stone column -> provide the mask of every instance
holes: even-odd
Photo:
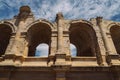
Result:
[[[29,51],[28,46],[28,42],[26,42],[25,46],[25,50],[24,50],[23,54],[26,58],[28,55],[28,49]]]
[[[113,54],[112,50],[111,49],[110,43],[108,39],[105,31],[103,27],[102,21],[102,17],[97,17],[97,23],[100,29],[102,37],[103,37],[103,42],[104,40],[105,47],[107,51],[105,52],[108,54]]]
[[[110,46],[113,46],[113,44],[111,44],[111,42],[109,38],[108,39],[109,35],[108,37],[104,28],[104,26],[102,22],[102,17],[97,17],[97,23],[100,29],[102,37],[103,37],[103,40],[105,45],[107,57],[107,60],[108,64],[115,65],[119,65],[120,63],[119,59],[118,61],[118,56],[115,50],[113,50],[114,48]]]
[[[70,62],[67,62],[69,60],[70,61],[70,59],[69,54],[67,57],[67,53],[68,53],[65,48],[66,48],[65,45],[66,44],[68,43],[64,43],[68,41],[66,41],[67,39],[66,37],[66,40],[63,34],[63,27],[65,27],[64,23],[65,23],[64,17],[63,17],[62,13],[58,13],[57,16],[56,20],[58,29],[58,33],[57,38],[58,36],[57,41],[57,50],[55,56],[55,65],[60,66],[62,65],[65,66],[71,65]]]
[[[103,41],[102,37],[99,30],[97,31],[96,29],[96,34],[98,38],[98,43],[100,50],[100,54],[97,54],[97,56],[99,59],[98,60],[98,64],[102,66],[105,65],[103,66],[107,66],[106,57],[106,52]]]
[[[54,64],[54,59],[57,48],[57,31],[52,31],[51,41],[50,50],[49,60],[49,64],[48,65],[50,66]]]
[[[66,61],[67,61],[71,62],[71,52],[72,54],[70,47],[70,42],[69,33],[69,29],[67,32],[67,30],[63,32],[63,36],[64,40],[63,44],[64,48],[64,52],[66,55]],[[66,26],[66,25],[65,24],[65,26]],[[69,62],[67,62],[67,63],[68,63]]]
[[[59,50],[62,51],[63,49],[62,50],[63,46],[63,32],[62,21],[63,20],[59,19],[57,25],[58,23],[58,43],[57,48],[59,52]]]
[[[98,24],[95,23],[97,22],[96,19],[91,19],[92,24],[93,22],[93,27],[95,31],[97,39],[97,44],[98,42],[97,47],[97,49],[96,54],[97,52],[96,57],[97,55],[97,61],[100,66],[107,66],[106,57],[106,51],[104,45],[103,38],[101,34],[100,27],[99,29]]]
[[[52,31],[51,39],[51,43],[50,50],[51,48],[50,53],[51,56],[55,56],[56,50],[58,49],[57,46],[57,41],[58,37],[57,39],[58,33],[57,31]]]
[[[115,48],[112,38],[110,33],[107,33],[107,38],[109,39],[110,45],[111,48],[114,55],[118,55]]]
[[[56,20],[57,24],[58,32],[57,38],[58,36],[57,41],[57,51],[55,55],[56,59],[55,62],[56,60],[55,64],[58,65],[63,64],[64,65],[67,63],[65,61],[66,55],[63,51],[63,46],[64,48],[63,43],[64,45],[63,40],[63,25],[62,25],[64,21],[64,19],[62,13],[58,13],[57,16]]]
[[[11,50],[11,53],[13,53],[17,55],[22,55],[22,53],[20,53],[20,47],[23,47],[21,45],[22,41],[21,43],[21,37],[20,39],[21,35],[21,31],[22,25],[23,27],[25,23],[23,22],[25,21],[20,21],[20,23],[19,23],[17,31],[15,36],[15,40],[13,44],[13,46]]]

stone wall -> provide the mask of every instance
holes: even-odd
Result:
[[[34,80],[120,80],[120,49],[119,51],[120,43],[120,29],[119,31],[120,26],[120,22],[116,22],[107,20],[105,20],[101,17],[93,18],[89,21],[81,19],[75,20],[68,20],[64,19],[62,13],[58,13],[56,16],[55,22],[51,22],[47,20],[43,19],[41,19],[35,20],[31,10],[28,6],[22,6],[18,15],[13,18],[14,19],[8,20],[4,20],[0,21],[0,80],[27,80],[25,79]],[[35,57],[35,51],[37,46],[42,43],[46,43],[49,47],[49,53],[47,57]],[[72,44],[76,46],[77,50],[77,56],[73,57],[71,54],[70,48],[70,44]]]

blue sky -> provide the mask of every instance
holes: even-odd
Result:
[[[0,20],[5,19],[9,19],[13,18],[13,16],[18,14],[20,6],[26,5],[30,6],[33,13],[36,19],[43,18],[48,19],[50,21],[54,21],[55,19],[56,13],[61,12],[62,12],[65,18],[68,19],[80,19],[80,18],[89,20],[90,18],[94,18],[98,16],[102,16],[105,19],[116,21],[120,21],[120,0],[0,0]],[[45,45],[41,45],[36,48],[37,49],[36,54],[38,56],[46,56],[44,55],[45,53],[47,56],[48,50],[48,46],[45,47]],[[76,49],[74,45],[71,45],[71,51],[73,56],[75,56],[76,52]],[[40,53],[44,53],[44,54],[38,54]]]
[[[36,48],[36,51],[35,56],[46,57],[48,56],[48,51],[49,53],[48,49],[49,51],[49,46],[47,44],[43,43],[39,44]],[[75,57],[77,53],[77,50],[75,46],[76,45],[70,44],[70,50],[72,53],[70,54],[74,57]]]
[[[48,52],[49,49],[49,46],[47,44],[43,43],[39,45],[36,47],[36,52],[35,56],[47,57],[48,55],[49,50]]]
[[[120,0],[0,0],[0,20],[3,19],[9,19],[13,17],[13,16],[18,14],[19,7],[23,5],[29,5],[37,20],[39,18],[44,18],[50,20],[50,21],[54,21],[56,13],[60,12],[64,12],[63,13],[66,19],[80,19],[78,18],[86,19],[95,18],[97,16],[103,16],[105,20],[106,19],[117,21],[120,21]]]

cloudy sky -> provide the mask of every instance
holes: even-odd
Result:
[[[29,5],[31,7],[32,11],[34,14],[36,18],[36,19],[41,18],[49,19],[50,21],[54,21],[56,13],[59,12],[63,12],[64,15],[66,19],[76,19],[80,18],[87,19],[87,20],[91,18],[93,18],[97,16],[102,16],[105,18],[103,19],[108,19],[116,21],[120,21],[120,0],[0,0],[0,19],[8,19],[13,17],[13,16],[18,14],[19,7],[23,5]]]
[[[97,16],[101,16],[105,19],[113,20],[116,21],[120,21],[120,0],[0,0],[0,20],[5,19],[9,19],[13,17],[13,16],[18,14],[19,9],[22,5],[26,5],[30,6],[33,13],[37,20],[39,18],[44,18],[49,20],[50,21],[54,21],[56,13],[61,12],[62,12],[65,18],[68,19],[78,19],[80,18],[88,20],[91,18],[95,18]],[[44,45],[39,46],[41,47],[37,47],[36,55],[39,56],[42,54],[38,54],[41,53],[41,52],[46,54],[48,51],[46,51],[48,49],[48,46]],[[75,46],[71,45],[71,47],[72,55],[75,56]],[[41,51],[42,49],[43,51],[43,52]],[[46,56],[44,55],[42,55],[42,56]],[[45,50],[46,52],[44,52]]]
[[[47,57],[48,56],[48,52],[49,46],[47,44],[41,43],[43,44],[38,45],[36,49],[36,53],[35,56]]]

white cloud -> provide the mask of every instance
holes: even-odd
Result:
[[[75,45],[71,44],[70,45],[71,56],[75,57],[77,54],[77,47],[76,49]]]
[[[11,6],[12,9],[17,8],[17,10],[20,6],[25,5],[29,5],[32,9],[33,13],[34,13],[36,18],[43,18],[48,19],[54,21],[56,13],[59,12],[63,12],[63,13],[67,19],[76,19],[80,18],[87,19],[98,16],[102,16],[106,19],[110,19],[114,16],[118,14],[119,14],[120,8],[119,10],[120,4],[120,0],[48,0],[50,1],[46,0],[0,0],[0,2],[4,1],[6,3],[10,6]]]
[[[36,51],[35,56],[46,57],[48,56],[48,52],[49,46],[46,44],[43,43],[41,44],[36,47]]]

